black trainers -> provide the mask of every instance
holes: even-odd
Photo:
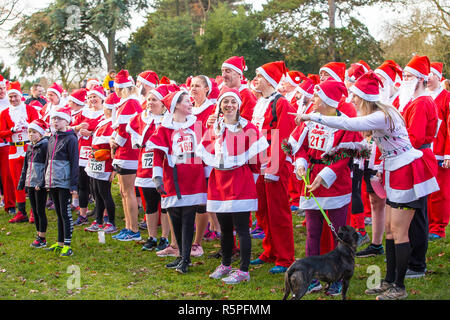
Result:
[[[37,237],[31,244],[30,246],[33,248],[42,248],[46,247],[47,244],[45,238],[44,240],[39,237]]]
[[[384,254],[384,249],[382,245],[376,246],[372,244],[370,244],[367,248],[356,253],[356,257],[362,258],[367,257],[371,257]]]
[[[157,246],[157,239],[152,237],[149,237],[144,245],[143,244],[142,250],[150,251],[154,250]]]
[[[189,261],[183,260],[181,260],[181,261],[178,265],[175,270],[179,273],[184,274],[188,272],[188,268],[190,264]]]
[[[156,251],[160,251],[163,250],[169,246],[169,242],[167,238],[161,237],[159,240],[159,242],[156,248]]]
[[[182,261],[182,257],[180,256],[181,257],[177,257],[173,262],[166,264],[166,268],[168,268],[172,269],[177,267],[180,263]]]

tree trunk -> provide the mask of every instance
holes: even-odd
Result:
[[[108,40],[107,38],[108,44],[108,56],[106,60],[107,60],[107,71],[115,69],[115,32],[113,31],[108,34]]]
[[[329,35],[328,39],[329,41],[328,48],[328,52],[331,60],[335,62],[336,56],[335,47],[336,45],[335,40],[335,36],[334,34],[336,26],[335,23],[335,19],[336,9],[335,0],[328,0],[328,4],[329,8],[328,7],[329,25]]]

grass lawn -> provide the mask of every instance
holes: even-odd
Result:
[[[208,276],[221,261],[207,258],[209,254],[218,250],[220,246],[218,241],[203,242],[205,256],[191,259],[194,265],[185,276],[163,267],[174,258],[158,258],[154,252],[141,251],[142,243],[116,241],[106,234],[106,244],[99,243],[97,235],[83,231],[85,226],[75,228],[72,245],[74,256],[62,258],[42,249],[32,249],[29,244],[35,239],[35,227],[31,223],[8,224],[10,217],[2,210],[0,218],[0,299],[24,300],[59,299],[69,300],[94,299],[104,300],[117,299],[134,299],[241,300],[278,300],[283,297],[284,283],[284,274],[272,275],[267,272],[274,265],[270,264],[250,268],[251,282],[235,285],[225,285],[221,281],[209,279]],[[405,280],[409,295],[407,299],[432,300],[450,299],[449,274],[450,242],[448,238],[429,243],[428,258],[428,270],[425,278]],[[379,270],[382,277],[386,271],[383,257],[357,259],[355,273],[351,281],[348,296],[352,300],[374,299],[364,294],[369,277],[374,276],[373,270]],[[294,215],[294,229],[296,258],[304,257],[306,232],[305,228],[301,226],[301,218]],[[47,211],[49,222],[47,236],[48,245],[55,243],[57,230],[55,211]],[[119,230],[124,226],[122,205],[116,183],[113,188],[117,209],[117,222]],[[328,297],[322,292],[305,296],[304,300],[339,300],[341,297]],[[252,258],[256,258],[262,251],[261,240],[252,239]],[[73,271],[79,270],[79,288],[73,287],[75,277]],[[147,238],[146,232],[141,232],[143,239]],[[233,264],[238,267],[238,261]]]

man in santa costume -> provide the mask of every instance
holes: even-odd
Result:
[[[426,164],[433,172],[436,177],[437,174],[437,162],[431,147],[435,137],[437,130],[438,117],[436,104],[426,91],[426,87],[430,71],[430,62],[428,56],[421,56],[415,55],[404,68],[403,80],[399,89],[399,110],[404,117],[410,140],[414,148],[421,150]],[[416,208],[414,216],[409,229],[409,235],[411,247],[411,253],[406,277],[419,277],[424,276],[426,269],[426,254],[428,246],[428,228],[427,205],[427,197],[422,197],[420,208]]]
[[[294,117],[288,112],[296,112],[288,100],[275,91],[281,79],[287,72],[284,61],[276,61],[264,65],[256,69],[255,88],[261,91],[263,96],[258,101],[253,111],[252,123],[263,132],[270,145],[267,154],[268,158],[266,164],[262,166],[262,173],[257,180],[258,208],[256,215],[259,226],[263,229],[265,236],[262,243],[264,252],[250,264],[256,265],[271,262],[275,263],[275,267],[271,268],[269,273],[284,273],[294,261],[294,247],[292,217],[289,205],[288,182],[292,167],[286,160],[286,155],[282,150],[282,141],[288,138],[295,126]]]
[[[445,229],[449,222],[450,206],[450,133],[450,92],[444,89],[439,85],[442,78],[443,63],[437,62],[432,62],[427,87],[427,89],[437,106],[438,120],[438,126],[437,135],[433,142],[433,151],[438,162],[438,172],[436,177],[440,188],[440,190],[430,195],[428,201],[429,236],[429,240],[434,240],[445,237]]]
[[[386,60],[378,67],[373,71],[379,76],[383,83],[383,87],[380,88],[380,101],[383,103],[396,106],[398,109],[398,92],[394,84],[399,80],[401,81],[403,76],[403,70],[395,61],[391,60]],[[393,102],[397,100],[397,105]]]
[[[15,202],[16,204],[14,186],[11,174],[8,165],[2,165],[0,168],[0,175],[2,187],[3,198],[5,211],[11,214],[15,214]],[[0,113],[4,110],[9,108],[9,100],[7,94],[7,80],[0,74]],[[6,139],[0,138],[0,163],[5,164],[9,162],[9,151],[10,147],[9,143]]]
[[[22,100],[23,97],[19,82],[11,82],[8,87],[8,95],[10,106],[0,113],[0,137],[8,141],[10,145],[9,154],[9,166],[15,190],[16,201],[18,205],[18,214],[8,222],[12,223],[29,221],[25,210],[26,200],[25,190],[16,190],[19,182],[27,147],[26,143],[28,139],[27,129],[29,123],[39,118],[39,115],[35,108],[24,104]]]
[[[302,73],[298,71],[289,71],[286,75],[282,80],[279,86],[279,90],[278,91],[283,95],[284,95],[289,102],[294,105],[296,102],[295,93],[296,95],[296,89],[305,78],[306,80],[306,76]]]
[[[252,120],[253,110],[256,104],[256,98],[246,84],[242,84],[242,80],[244,76],[243,72],[247,70],[247,66],[243,57],[233,56],[223,62],[221,69],[222,72],[223,84],[224,85],[229,88],[238,90],[241,96],[242,100],[242,104],[240,108],[240,115],[244,118],[250,121]]]

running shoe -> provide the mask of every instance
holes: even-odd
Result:
[[[182,257],[180,255],[179,257],[175,257],[177,258],[173,261],[167,264],[166,263],[166,268],[173,269],[177,267],[181,262],[182,261]]]
[[[79,215],[76,221],[74,222],[74,226],[76,226],[85,225],[89,223],[88,218],[86,217],[82,217],[84,216]]]
[[[258,226],[256,228],[251,231],[251,235],[256,234],[263,232],[262,228]]]
[[[337,281],[333,282],[325,293],[326,295],[333,296],[341,295],[342,291],[342,281]]]
[[[33,248],[42,248],[46,247],[47,243],[46,244],[46,240],[42,240],[38,235],[35,240],[32,242],[30,246]]]
[[[245,272],[240,270],[236,270],[232,272],[228,277],[222,278],[222,281],[226,283],[227,284],[237,284],[242,282],[246,282],[250,280],[250,277],[249,272]]]
[[[293,205],[292,204],[290,208],[291,212],[295,212],[300,208],[297,206]]]
[[[372,218],[370,217],[365,217],[364,220],[365,225],[372,225]]]
[[[358,231],[358,236],[357,247],[359,247],[367,243],[370,243],[371,241],[367,232],[366,232],[364,236],[359,232]]]
[[[139,229],[143,230],[147,230],[147,222],[145,220],[141,221],[138,225]]]
[[[61,246],[57,243],[54,244],[48,248],[45,248],[44,250],[56,253],[57,254],[59,254],[63,248],[62,246]]]
[[[97,232],[101,230],[103,230],[103,225],[99,224],[95,221],[90,225],[90,226],[84,229],[85,231],[90,232]]]
[[[276,274],[281,273],[285,273],[287,269],[287,267],[281,266],[275,266],[269,270],[269,273]]]
[[[129,230],[125,228],[124,228],[122,229],[121,229],[119,233],[115,235],[112,236],[113,239],[116,239],[121,236],[126,232]]]
[[[306,294],[308,294],[320,291],[322,288],[322,286],[318,279],[313,279],[311,283],[308,287]]]
[[[232,267],[230,266],[225,266],[222,264],[220,264],[215,270],[214,272],[209,275],[209,278],[216,279],[220,279],[227,275],[232,271]]]
[[[165,249],[169,246],[169,242],[167,238],[161,237],[159,240],[158,244],[155,250],[158,252],[163,250]]]
[[[108,223],[104,225],[103,230],[106,234],[110,234],[115,233],[118,231],[116,227],[112,224],[110,223]]]
[[[175,269],[178,273],[185,274],[187,273],[189,268],[187,268],[191,265],[189,261],[182,260],[177,266]]]
[[[214,241],[220,239],[220,234],[218,232],[214,231],[209,231],[209,232],[203,239],[207,241]]]
[[[250,264],[251,265],[260,265],[265,263],[265,261],[264,261],[259,258],[256,259],[251,261]]]
[[[426,269],[423,271],[415,271],[408,268],[405,274],[405,278],[420,278],[425,276],[426,270]]]
[[[148,251],[152,251],[152,250],[156,249],[157,245],[157,239],[152,237],[149,237],[144,245],[143,244],[142,250]]]
[[[191,248],[191,257],[199,257],[203,255],[204,253],[202,246],[198,244],[193,244]]]
[[[128,230],[127,232],[123,234],[124,235],[116,238],[116,239],[120,241],[139,241],[142,239],[139,231],[135,232],[131,231],[133,230]]]
[[[179,254],[179,250],[173,246],[171,244],[164,249],[155,253],[159,257],[177,257]]]
[[[428,238],[429,241],[433,241],[441,239],[442,237],[438,235],[433,233],[429,233]]]
[[[28,222],[28,218],[27,215],[19,211],[13,218],[9,220],[9,223],[15,223]]]
[[[370,244],[367,248],[356,253],[356,257],[360,258],[371,257],[384,254],[384,250],[383,245],[375,246],[377,245]]]
[[[396,300],[405,299],[408,295],[405,288],[401,288],[393,284],[392,286],[381,294],[376,297],[376,300]]]
[[[60,256],[63,257],[68,257],[73,255],[73,251],[70,246],[66,246],[66,244],[61,250]]]
[[[250,236],[254,239],[263,239],[265,238],[265,234],[262,230],[262,232],[255,234],[254,234]]]
[[[368,289],[365,290],[365,294],[370,295],[377,295],[381,294],[392,287],[394,283],[390,283],[382,279],[380,285],[376,287]]]

